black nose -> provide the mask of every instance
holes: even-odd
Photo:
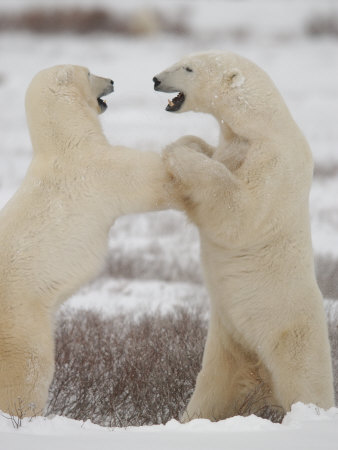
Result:
[[[154,77],[153,80],[154,84],[154,88],[155,88],[161,84],[161,81],[157,79],[159,78]]]
[[[110,80],[110,82],[113,86],[114,85],[114,81],[112,80]]]

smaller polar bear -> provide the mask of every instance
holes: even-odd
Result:
[[[313,169],[312,156],[308,145],[274,84],[264,71],[248,60],[233,53],[207,52],[186,57],[173,66],[154,77],[155,91],[180,92],[167,106],[167,111],[197,111],[211,114],[218,120],[221,132],[218,145],[214,148],[197,137],[185,136],[166,149],[165,158],[168,169],[184,202],[187,214],[198,227],[200,235],[202,264],[211,302],[211,316],[201,372],[198,376],[195,390],[183,416],[183,420],[199,417],[221,419],[233,416],[255,391],[262,396],[252,407],[257,411],[277,404],[287,412],[294,402],[314,403],[326,409],[334,405],[333,386],[329,342],[321,294],[315,279],[311,239],[308,201]]]
[[[32,81],[26,94],[26,111],[34,152],[33,159],[20,188],[0,213],[0,410],[22,416],[39,414],[43,411],[54,368],[54,352],[53,319],[58,306],[82,285],[94,277],[103,265],[106,252],[109,229],[117,217],[124,214],[169,208],[173,196],[169,177],[160,155],[152,152],[140,152],[127,148],[110,146],[103,134],[97,115],[107,108],[101,97],[113,91],[112,80],[91,75],[84,67],[67,65],[54,67],[40,72]]]

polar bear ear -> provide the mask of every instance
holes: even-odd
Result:
[[[228,87],[233,88],[242,86],[245,80],[245,78],[242,73],[238,68],[233,68],[224,72],[223,77],[223,85],[227,86]]]
[[[58,86],[67,85],[71,82],[73,74],[73,69],[71,65],[66,65],[61,67],[57,70],[56,77],[56,81]]]

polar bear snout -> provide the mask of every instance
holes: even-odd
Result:
[[[153,77],[154,86],[154,90],[169,93],[174,93],[178,92],[178,96],[177,94],[173,99],[169,99],[168,101],[168,105],[166,107],[166,111],[173,112],[180,110],[185,100],[185,94],[182,92],[177,88],[167,84],[163,81],[158,78],[158,76],[154,76],[156,77]]]
[[[161,74],[164,76],[157,75],[153,77],[154,86],[154,90],[163,92],[172,93],[177,92],[180,90],[176,88],[178,87],[173,86],[169,81],[164,78],[166,78],[164,74]]]
[[[104,95],[108,95],[110,93],[114,91],[114,81],[108,78],[105,78],[90,74],[89,77],[91,89],[93,93],[96,97],[100,97]]]
[[[107,85],[103,90],[100,95],[100,97],[106,95],[110,94],[110,93],[114,92],[114,81],[112,80],[107,80]]]
[[[97,100],[99,108],[99,112],[102,113],[107,109],[107,105],[105,101],[101,97],[109,94],[114,91],[114,81],[108,78],[104,78],[91,74],[89,76],[91,90],[93,94]]]
[[[153,78],[154,86],[154,90],[161,90],[157,87],[161,84],[161,82],[156,76],[154,77]]]

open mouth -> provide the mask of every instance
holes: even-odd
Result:
[[[100,114],[101,114],[107,110],[108,106],[105,100],[104,101],[101,97],[108,95],[113,92],[114,92],[114,84],[113,80],[105,80],[105,84],[106,84],[103,90],[102,90],[97,98],[97,100],[100,110]]]
[[[105,111],[107,108],[108,107],[106,101],[99,97],[98,96],[97,101],[100,109],[100,113],[106,112]]]
[[[179,110],[183,104],[185,100],[185,96],[183,92],[179,92],[178,95],[171,100],[169,98],[168,103],[168,104],[166,108],[166,111],[174,112]]]

